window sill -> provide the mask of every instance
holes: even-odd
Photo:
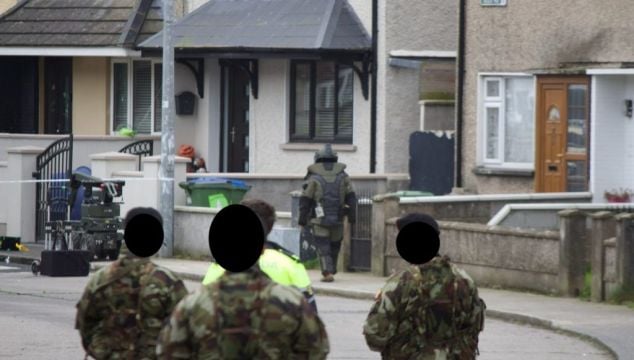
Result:
[[[476,166],[472,171],[475,175],[492,176],[503,176],[526,177],[534,177],[534,170],[530,169],[506,168],[496,167]]]
[[[287,151],[316,151],[322,149],[325,143],[287,143],[280,145],[280,149]],[[356,145],[348,144],[332,144],[332,150],[339,152],[356,152],[357,149]]]

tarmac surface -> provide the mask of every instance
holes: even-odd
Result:
[[[487,317],[508,321],[523,323],[565,333],[585,339],[606,350],[619,359],[634,359],[634,310],[623,306],[589,302],[578,299],[549,296],[514,291],[479,288],[480,295],[487,304]],[[372,300],[387,278],[374,276],[365,272],[350,272],[338,273],[335,277],[335,282],[329,283],[320,282],[321,275],[318,270],[308,270],[316,294],[339,296],[348,298]],[[173,271],[182,278],[200,282],[208,267],[209,262],[168,258],[153,258],[156,263]],[[9,256],[9,262],[29,264],[35,259],[39,259],[41,248],[38,244],[28,244],[29,252],[0,251],[0,261],[5,261]],[[90,264],[93,270],[105,266],[109,262],[94,262]]]

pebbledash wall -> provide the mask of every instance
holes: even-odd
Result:
[[[593,285],[592,290],[593,298],[600,302],[618,289],[634,285],[634,268],[632,258],[634,246],[634,216],[616,208],[614,212],[593,212],[574,209],[574,204],[570,203],[570,209],[558,212],[559,230],[541,230],[492,226],[479,222],[479,216],[467,219],[473,222],[446,221],[447,217],[457,218],[467,204],[450,204],[432,200],[401,204],[399,197],[387,195],[374,197],[372,213],[372,273],[379,276],[387,276],[408,266],[396,251],[396,219],[403,214],[415,211],[427,212],[438,220],[441,231],[441,243],[440,254],[449,256],[453,262],[466,270],[479,285],[504,287],[571,296],[577,296],[588,286],[584,278],[588,270],[592,268]],[[495,201],[482,201],[478,203],[467,201],[472,211],[483,214],[496,207]],[[444,210],[453,206],[455,214]]]

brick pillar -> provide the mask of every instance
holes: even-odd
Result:
[[[604,281],[605,269],[605,248],[604,241],[614,236],[616,223],[614,218],[614,214],[608,211],[602,211],[591,214],[591,264],[592,274],[591,301],[600,302],[605,300],[605,285]]]
[[[560,224],[559,275],[559,293],[565,296],[578,296],[583,286],[584,271],[586,266],[586,241],[587,235],[585,214],[578,210],[574,209],[564,210],[559,212]]]
[[[371,238],[372,242],[371,257],[371,270],[373,275],[380,276],[386,276],[387,272],[385,258],[387,238],[386,229],[386,221],[391,218],[398,216],[399,212],[399,197],[392,195],[378,195],[373,198],[372,211],[372,227]]]
[[[620,214],[616,216],[617,227],[616,225],[616,248],[617,282],[623,288],[634,289],[634,214]]]

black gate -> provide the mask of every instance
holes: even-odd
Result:
[[[69,137],[58,140],[52,144],[36,158],[36,170],[32,175],[36,180],[45,180],[36,182],[36,201],[35,205],[36,213],[36,242],[45,239],[45,226],[47,221],[68,220],[69,215],[68,211],[70,191],[70,184],[69,182],[72,170],[73,136],[72,133]]]
[[[355,191],[358,199],[356,214],[356,222],[352,226],[350,249],[350,262],[349,266],[351,270],[367,271],[371,271],[371,238],[372,216],[372,197],[375,195],[373,191],[360,189],[362,190]]]
[[[138,170],[141,170],[142,157],[149,156],[153,155],[153,140],[140,140],[142,141],[137,141],[130,144],[124,147],[119,150],[120,153],[126,153],[136,155],[138,155],[139,161],[138,166]]]

